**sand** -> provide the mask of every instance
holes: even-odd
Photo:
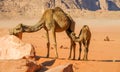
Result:
[[[43,69],[42,68],[41,72],[59,65],[67,63],[72,63],[73,65],[74,72],[120,72],[120,35],[120,20],[118,19],[96,19],[78,18],[74,18],[75,22],[76,22],[76,26],[75,33],[78,35],[81,28],[85,24],[89,26],[92,33],[91,43],[90,43],[88,59],[90,60],[88,61],[79,61],[77,60],[78,56],[79,46],[77,43],[76,52],[76,60],[68,60],[69,52],[70,48],[69,50],[70,43],[69,39],[65,33],[65,32],[56,33],[57,35],[57,46],[58,50],[59,58],[55,60],[54,58],[55,56],[55,49],[51,47],[50,52],[50,58],[45,58],[47,50],[46,42],[45,30],[43,29],[37,32],[31,33],[24,33],[23,36],[23,41],[28,43],[32,43],[34,46],[36,50],[37,54],[40,58],[37,62],[37,63],[41,63],[47,67]],[[0,20],[0,37],[1,37],[8,34],[8,29],[13,27],[20,23],[29,24],[31,25],[37,23],[37,21],[40,19],[28,19],[24,20],[20,19],[21,20],[17,19],[19,20]],[[104,40],[107,35],[110,39],[110,41],[104,41]],[[82,56],[83,58],[84,47],[82,50]]]

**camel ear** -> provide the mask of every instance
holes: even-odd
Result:
[[[74,36],[76,35],[74,32],[70,33]]]
[[[21,23],[17,25],[21,26],[19,27],[22,27],[24,25]]]

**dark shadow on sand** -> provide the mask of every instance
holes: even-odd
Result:
[[[53,60],[49,60],[42,63],[40,64],[44,67],[38,72],[44,72],[48,70],[47,66],[52,66],[54,64],[55,60],[56,59],[51,59]]]
[[[55,60],[56,59],[51,59],[53,60],[46,61],[41,64],[44,66],[52,66],[54,64]]]
[[[101,62],[120,62],[120,60],[86,60],[86,61],[90,61]],[[85,60],[74,60],[77,61],[83,61]]]
[[[120,60],[89,60],[87,61],[91,61],[102,62],[120,62]]]
[[[87,60],[86,61],[90,61],[103,62],[120,62],[119,58],[118,60],[114,60],[110,59],[108,60]],[[54,59],[50,61],[51,62],[53,63],[55,60],[55,58],[54,57],[50,57],[47,59]],[[68,58],[56,58],[59,60],[66,60]],[[74,59],[76,60],[70,59],[68,60],[77,61],[85,61],[85,60],[80,60]],[[41,58],[45,58],[47,57],[40,56],[36,57],[39,59]],[[48,62],[49,62],[49,61],[46,61]]]

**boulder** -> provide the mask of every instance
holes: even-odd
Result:
[[[110,41],[110,39],[107,35],[104,40],[105,41]]]
[[[0,60],[11,59],[20,59],[24,57],[30,57],[35,55],[35,51],[33,46],[31,44],[27,43],[25,43],[21,40],[15,36],[13,35],[6,35],[8,36],[1,37],[0,40]]]
[[[52,68],[44,72],[73,72],[73,68],[72,67],[73,65],[68,63],[68,64],[58,66],[54,68]]]
[[[26,72],[39,72],[41,70],[42,66],[40,63],[39,65],[34,62],[29,62],[26,64],[28,67],[28,68]]]

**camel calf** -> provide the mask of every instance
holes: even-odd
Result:
[[[71,33],[71,36],[74,42],[79,42],[79,47],[80,45],[79,52],[79,56],[78,60],[80,60],[81,54],[82,48],[81,50],[82,43],[84,46],[85,47],[83,60],[88,60],[88,54],[89,48],[88,50],[89,46],[91,37],[91,33],[89,27],[86,25],[84,25],[80,31],[79,36],[77,38],[74,32]],[[75,48],[74,50],[74,55],[75,53]],[[73,58],[75,58],[74,56]],[[71,55],[71,54],[70,53],[70,55]]]

